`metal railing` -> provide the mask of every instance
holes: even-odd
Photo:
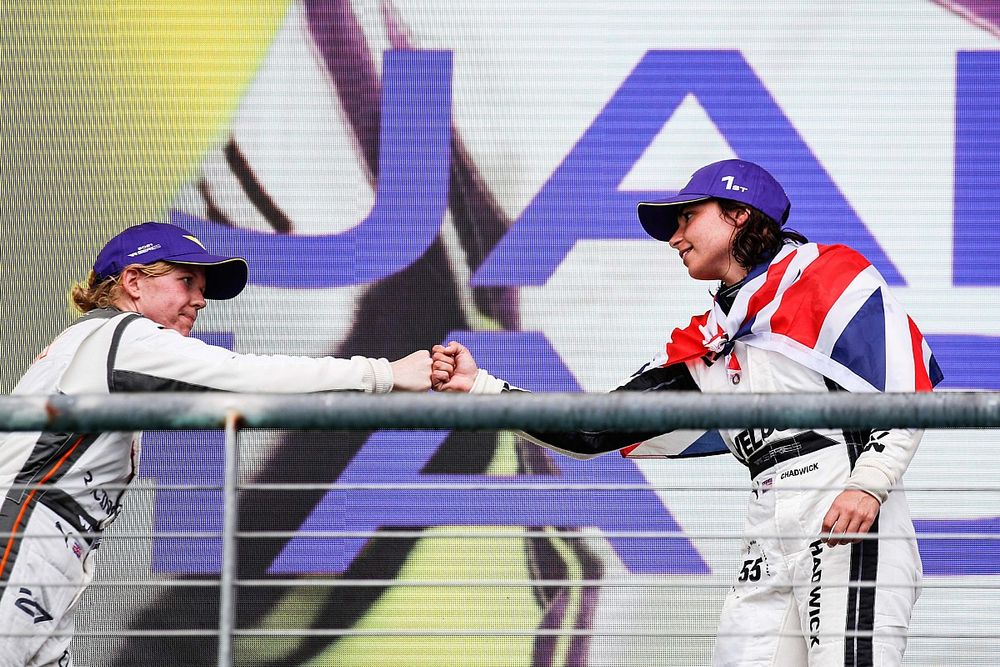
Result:
[[[0,396],[0,431],[100,431],[225,429],[223,548],[221,560],[218,665],[232,665],[233,638],[239,635],[234,617],[237,576],[239,430],[245,428],[291,428],[302,430],[397,429],[438,429],[479,431],[518,429],[541,431],[612,430],[631,432],[746,427],[801,428],[1000,428],[1000,392],[948,392],[913,394],[754,394],[730,395],[689,392],[590,394],[510,394],[499,396],[476,396],[445,394],[393,394],[380,396],[346,393],[306,394],[164,393],[147,394],[20,396]]]
[[[24,396],[0,397],[0,431],[67,430],[90,432],[108,430],[183,430],[225,427],[227,416],[235,412],[243,427],[290,428],[305,430],[367,429],[380,428],[475,430],[519,429],[545,431],[585,430],[650,431],[654,430],[765,427],[892,428],[971,428],[1000,426],[1000,392],[957,392],[877,394],[838,393],[824,394],[703,394],[699,392],[666,392],[651,394],[617,392],[610,394],[555,393],[543,394],[514,393],[496,396],[476,396],[449,394],[394,394],[375,396],[353,393],[305,394],[163,393],[144,394]]]

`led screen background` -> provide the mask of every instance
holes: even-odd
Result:
[[[455,337],[472,345],[485,368],[532,389],[607,391],[653,355],[672,328],[705,309],[711,284],[693,284],[667,247],[643,237],[634,218],[634,201],[678,189],[701,164],[735,155],[761,162],[778,175],[794,201],[790,224],[816,241],[845,241],[869,255],[930,339],[952,389],[1000,388],[999,234],[990,222],[997,198],[1000,55],[995,17],[977,3],[890,2],[815,7],[813,3],[532,3],[354,2],[328,0],[286,3],[117,3],[12,9],[4,60],[3,357],[0,379],[8,392],[36,353],[72,319],[65,293],[86,271],[102,241],[129,223],[175,219],[215,248],[239,251],[253,262],[253,283],[237,301],[212,305],[199,320],[198,336],[241,352],[397,356]],[[312,434],[253,432],[244,438],[245,481],[342,485],[335,490],[245,492],[243,528],[274,530],[423,530],[419,537],[244,540],[241,575],[254,579],[325,576],[365,580],[483,579],[496,585],[437,588],[404,585],[240,590],[241,628],[441,629],[439,636],[239,639],[239,664],[364,664],[377,654],[392,664],[704,664],[712,648],[715,621],[735,559],[735,541],[703,537],[704,533],[738,533],[744,492],[708,489],[745,484],[745,471],[729,459],[634,464],[611,456],[584,464],[547,454],[507,434],[376,433]],[[992,609],[1000,556],[992,541],[922,542],[928,584],[915,613],[909,664],[976,664],[998,647]],[[926,487],[979,487],[996,483],[995,432],[930,432],[907,475],[913,512],[921,532],[996,532],[997,494],[989,491],[935,492]],[[220,524],[217,493],[152,491],[153,484],[218,483],[221,471],[218,434],[148,434],[140,481],[115,532],[211,530]],[[124,586],[89,591],[80,614],[81,629],[214,627],[213,589]],[[216,574],[218,545],[210,540],[106,539],[99,580],[196,580]],[[206,663],[214,659],[209,639],[109,639],[79,638],[81,664]],[[619,490],[550,491],[505,487],[511,479],[623,485]],[[502,586],[503,581],[600,579],[608,586]],[[627,530],[681,531],[686,537],[654,541],[604,536]],[[449,482],[477,487],[454,493],[406,486]],[[527,528],[539,536],[499,537],[496,531]],[[594,638],[546,632],[593,628]],[[975,644],[946,635],[987,634]],[[940,589],[950,583],[984,588]]]

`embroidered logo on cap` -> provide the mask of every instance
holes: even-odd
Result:
[[[207,250],[203,243],[198,239],[192,235],[184,235],[184,238],[188,239],[195,243],[199,246],[204,250]]]
[[[725,183],[726,190],[741,192],[745,192],[749,189],[747,187],[735,184],[735,176],[723,176],[720,180]]]
[[[134,257],[156,250],[161,248],[160,244],[149,243],[141,246],[135,251],[127,255],[130,257]]]

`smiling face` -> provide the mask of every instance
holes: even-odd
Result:
[[[167,328],[175,330],[185,336],[189,335],[197,318],[198,313],[206,304],[204,293],[206,281],[204,268],[198,266],[174,264],[168,272],[160,275],[148,275],[135,266],[127,267],[121,274],[121,283],[125,296],[117,305],[120,309],[134,311]]]
[[[748,273],[732,256],[732,242],[734,234],[749,214],[745,211],[740,211],[735,218],[727,217],[715,199],[690,204],[683,207],[678,215],[678,228],[669,241],[670,246],[677,250],[691,277],[700,280],[720,280],[729,286],[738,282]]]

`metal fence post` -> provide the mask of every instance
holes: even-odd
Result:
[[[235,606],[238,547],[236,538],[239,518],[238,513],[239,450],[238,427],[241,417],[234,409],[226,413],[225,428],[225,459],[223,496],[223,508],[222,553],[220,579],[218,657],[218,667],[230,667],[233,663],[232,652],[235,623]]]

